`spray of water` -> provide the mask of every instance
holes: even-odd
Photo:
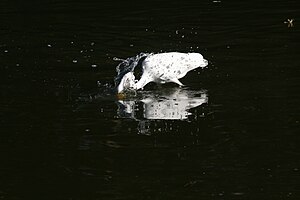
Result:
[[[152,54],[148,53],[141,53],[133,57],[130,57],[126,59],[122,59],[114,57],[113,60],[117,61],[121,61],[121,62],[116,68],[117,75],[116,76],[114,82],[115,82],[115,86],[117,86],[119,85],[121,81],[123,76],[129,72],[134,72],[136,67],[140,62],[142,59]]]

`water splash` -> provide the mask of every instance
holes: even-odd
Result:
[[[117,86],[119,85],[121,81],[123,76],[129,72],[134,72],[135,70],[135,69],[144,58],[152,54],[150,53],[141,53],[133,57],[130,57],[126,59],[122,59],[114,57],[113,60],[116,61],[121,61],[121,63],[116,67],[117,77],[116,75],[114,82],[115,80],[115,86]]]
[[[101,83],[99,80],[97,83],[97,88],[94,88],[87,91],[83,91],[79,89],[78,91],[74,91],[73,93],[73,97],[74,95],[76,100],[78,102],[94,102],[106,100],[113,101],[115,100],[115,94],[114,85],[110,83]]]

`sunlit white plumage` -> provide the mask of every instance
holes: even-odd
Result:
[[[142,63],[143,73],[140,80],[136,81],[133,71],[127,72],[122,78],[117,88],[119,94],[121,91],[128,89],[136,90],[141,89],[150,82],[155,82],[161,84],[167,83],[168,82],[172,82],[182,86],[184,85],[178,80],[183,77],[190,71],[199,67],[204,67],[208,65],[208,61],[204,59],[202,55],[198,53],[187,53],[171,52],[167,53],[152,54],[148,55]]]

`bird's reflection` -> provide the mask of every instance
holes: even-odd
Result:
[[[151,93],[144,91],[141,98],[118,100],[118,116],[122,118],[130,118],[138,120],[148,119],[150,120],[154,119],[175,120],[184,120],[188,119],[188,116],[191,115],[190,109],[197,107],[205,103],[207,103],[208,99],[207,93],[203,90],[199,91],[190,90],[181,88],[175,88],[166,90],[162,90],[155,92]]]

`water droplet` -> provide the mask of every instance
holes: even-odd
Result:
[[[4,50],[5,53],[8,53],[8,50]]]
[[[96,68],[98,66],[96,64],[92,64],[91,67]]]
[[[130,43],[130,47],[133,47],[135,45],[131,44]]]
[[[75,63],[79,62],[78,61],[74,59],[72,62]]]
[[[87,128],[88,129],[85,129],[86,132],[90,132],[91,130]]]
[[[15,65],[18,67],[21,65],[18,63]]]
[[[184,38],[186,36],[183,35],[180,37]]]
[[[91,42],[91,46],[94,46],[95,44],[95,42]]]
[[[239,196],[244,195],[244,193],[240,192],[235,192],[231,194],[234,194],[232,195]]]
[[[53,46],[50,44],[48,44],[47,47],[51,48]]]
[[[175,32],[177,34],[179,34],[177,29]]]

